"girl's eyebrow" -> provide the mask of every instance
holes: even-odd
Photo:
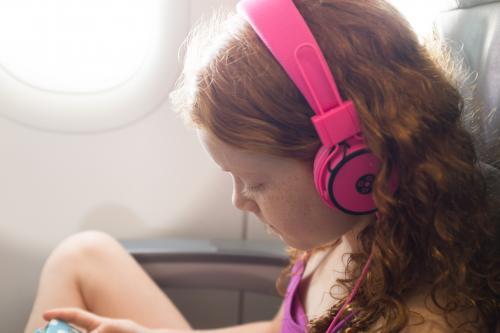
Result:
[[[235,173],[240,174],[253,175],[257,175],[260,174],[260,173],[252,171],[242,171],[240,170]],[[232,173],[236,172],[234,171],[220,167],[220,171],[221,170],[224,172],[234,172]]]

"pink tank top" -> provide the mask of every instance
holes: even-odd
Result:
[[[284,316],[280,333],[306,333],[308,320],[307,316],[302,305],[298,291],[298,288],[304,272],[306,262],[309,256],[309,252],[301,258],[297,259],[292,269],[292,275],[289,283],[287,289],[284,300]],[[337,333],[354,317],[354,313],[351,313],[333,327],[330,327],[327,332]]]
[[[282,324],[281,333],[305,333],[308,320],[303,307],[301,303],[298,291],[298,287],[303,274],[307,257],[303,257],[296,260],[296,261],[292,269],[292,275],[289,283],[287,289],[284,300],[284,316]]]

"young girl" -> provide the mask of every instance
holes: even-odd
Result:
[[[449,74],[423,46],[396,10],[381,0],[244,0],[239,13],[220,24],[219,20],[210,21],[212,39],[202,34],[206,27],[201,27],[191,36],[182,81],[171,96],[175,106],[195,125],[201,142],[213,160],[233,178],[233,205],[254,214],[287,244],[292,261],[277,282],[285,301],[273,320],[207,331],[220,333],[337,332],[499,332],[499,261],[493,197],[489,195],[474,147],[473,137],[462,126],[464,104]],[[45,320],[60,318],[93,333],[181,333],[193,330],[177,309],[114,239],[99,232],[86,232],[69,237],[49,256],[40,280],[39,291],[25,333],[30,333]],[[337,86],[339,95],[324,71],[314,72],[321,60],[314,48],[300,46],[294,54],[299,70],[290,75],[271,44],[290,43],[306,30],[280,22],[296,8],[317,42]],[[336,117],[329,132],[322,127],[321,105],[332,96]],[[344,135],[333,145],[326,144],[329,135],[334,137]],[[277,28],[279,32],[267,38],[264,30]],[[352,177],[351,184],[336,184]],[[332,155],[339,160],[323,160]],[[360,169],[353,162],[362,161]]]

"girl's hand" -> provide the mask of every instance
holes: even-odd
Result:
[[[153,331],[138,324],[131,320],[123,319],[113,319],[100,316],[78,308],[61,308],[59,309],[54,309],[44,312],[43,316],[45,320],[49,321],[53,319],[58,319],[67,322],[85,330],[90,333],[151,333]]]

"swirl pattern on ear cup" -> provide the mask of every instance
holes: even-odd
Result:
[[[338,209],[345,213],[352,215],[361,215],[373,213],[376,209],[372,194],[375,179],[380,167],[380,162],[377,157],[372,154],[364,142],[362,137],[358,134],[331,148],[323,146],[317,152],[314,163],[314,177],[316,188],[322,198],[330,207]],[[391,177],[391,191],[395,192],[397,185],[397,177],[394,171]]]

